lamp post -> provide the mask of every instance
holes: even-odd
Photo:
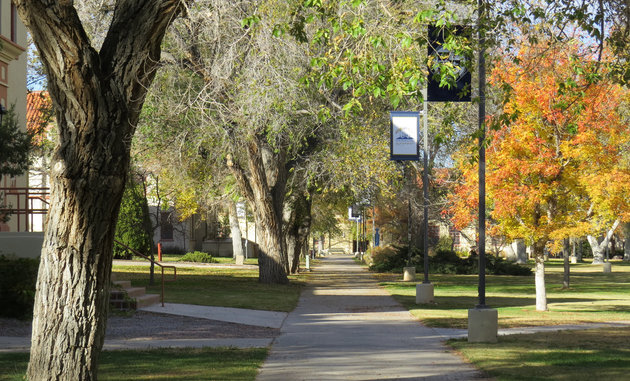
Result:
[[[478,219],[479,241],[478,245],[479,267],[478,303],[476,307],[468,310],[468,342],[497,342],[498,324],[498,311],[486,306],[485,259],[486,220],[485,215],[486,211],[485,172],[486,167],[485,154],[485,89],[486,83],[485,60],[485,41],[484,20],[486,9],[485,0],[478,0],[478,17],[479,55],[478,63],[479,77],[479,113],[478,117],[479,137],[479,167],[478,171],[479,181],[479,202]]]

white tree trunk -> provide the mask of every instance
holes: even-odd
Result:
[[[536,311],[547,311],[547,301],[546,297],[545,276],[544,249],[546,242],[540,241],[533,246],[534,250],[535,266],[535,280],[536,302]]]
[[[625,224],[624,222],[624,234],[625,238],[624,249],[624,256],[623,260],[626,261],[630,261],[630,222],[626,222]]]
[[[547,311],[547,304],[545,282],[545,273],[544,256],[536,256],[535,277],[536,301],[536,310],[541,311]]]
[[[593,258],[592,264],[602,264],[604,261],[604,247],[605,249],[604,243],[608,243],[604,240],[599,244],[598,239],[588,234],[587,239],[592,250]]]
[[[598,243],[598,239],[590,235],[587,236],[587,239],[591,247],[593,254],[593,260],[592,264],[602,264],[604,261],[604,253],[611,239],[614,232],[620,223],[618,218],[613,224],[611,228],[607,233],[601,243]]]
[[[244,254],[242,237],[239,222],[238,223],[237,207],[236,203],[232,200],[228,200],[229,216],[229,221],[231,230],[231,234],[233,250],[233,255],[236,260],[236,264],[243,264],[244,260]]]

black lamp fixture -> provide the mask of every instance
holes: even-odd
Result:
[[[8,111],[1,103],[0,105],[0,125],[2,124],[2,120],[4,115],[8,113]]]

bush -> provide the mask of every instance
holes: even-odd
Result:
[[[400,272],[405,266],[410,265],[412,266],[421,263],[422,256],[420,250],[416,248],[412,248],[411,259],[410,259],[408,246],[399,247],[395,246],[388,246],[384,247],[374,248],[372,254],[372,264],[369,268],[373,271],[380,272]]]
[[[39,259],[21,258],[9,258],[0,254],[0,307],[0,316],[12,318],[24,319],[28,319],[32,317],[37,275],[39,264]]]
[[[204,263],[213,263],[217,262],[212,256],[205,252],[196,251],[194,252],[189,252],[179,259],[179,261],[191,262]]]
[[[124,192],[116,227],[115,234],[115,239],[135,250],[145,255],[151,255],[152,240],[148,225],[148,208],[141,187],[133,181],[133,176],[130,175]],[[113,250],[113,257],[116,259],[132,259],[133,253],[121,245],[115,244]]]
[[[374,252],[372,259],[374,263],[370,266],[370,270],[378,272],[401,272],[403,267],[409,264],[416,267],[416,271],[423,272],[424,268],[424,258],[419,248],[413,248],[410,262],[409,259],[409,246],[402,247],[388,247]],[[462,258],[455,252],[451,250],[439,248],[434,256],[429,258],[429,270],[431,273],[444,274],[454,274],[471,275],[478,274],[479,270],[478,263],[478,255],[472,255],[466,258]],[[531,269],[527,267],[490,255],[486,255],[486,273],[494,275],[531,275]]]

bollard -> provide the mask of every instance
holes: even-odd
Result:
[[[162,244],[160,243],[157,244],[158,257],[158,261],[161,262],[162,260]]]

